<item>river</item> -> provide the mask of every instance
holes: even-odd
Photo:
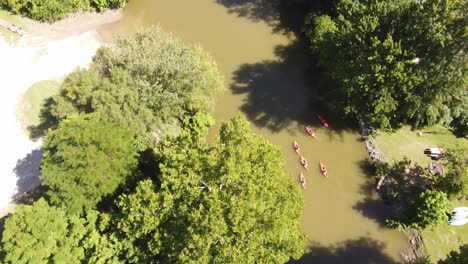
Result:
[[[156,25],[189,43],[198,43],[214,57],[225,76],[227,90],[218,98],[215,113],[217,123],[240,114],[247,115],[254,130],[282,149],[286,163],[286,173],[296,181],[301,170],[306,175],[307,189],[303,191],[304,199],[304,209],[301,225],[302,231],[308,235],[310,252],[297,263],[394,263],[400,261],[400,255],[408,246],[405,236],[399,232],[381,227],[384,213],[388,210],[373,191],[374,183],[365,172],[367,157],[364,146],[357,131],[338,122],[331,113],[319,112],[312,93],[315,83],[306,76],[304,48],[294,40],[293,35],[278,32],[270,9],[264,4],[269,1],[215,0],[184,1],[180,0],[134,0],[129,2],[123,12],[123,19],[100,29],[100,33],[108,39],[117,34],[129,34],[142,27]],[[309,172],[305,172],[300,165],[297,155],[292,149],[292,142],[295,138],[299,143],[303,154],[310,164]],[[309,125],[317,132],[318,140],[306,136],[303,125]],[[323,127],[316,118],[316,112],[329,119],[330,129]],[[318,161],[323,161],[329,171],[329,177],[325,178],[318,169]]]

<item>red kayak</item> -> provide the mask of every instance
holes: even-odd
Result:
[[[328,122],[320,115],[317,115],[318,118],[323,125],[328,128],[329,126]]]
[[[311,136],[317,139],[317,138],[314,131],[310,128],[310,127],[306,126],[304,127],[307,133]]]

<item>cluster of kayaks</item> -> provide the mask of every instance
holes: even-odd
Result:
[[[308,162],[300,153],[300,147],[297,141],[293,140],[293,147],[294,151],[298,154],[300,163],[307,172],[309,168],[309,166]],[[315,132],[313,131],[311,127],[307,126],[304,126],[305,130],[307,134],[316,139],[318,139]],[[319,164],[319,168],[322,174],[326,177],[328,177],[328,171],[324,164],[320,161]],[[300,183],[302,187],[302,188],[306,189],[306,181],[304,176],[302,172],[301,172],[299,176]],[[317,116],[320,121],[325,127],[329,127],[329,126],[328,122],[321,116],[319,115]]]
[[[467,223],[468,223],[468,207],[458,207],[454,209],[453,209],[451,213],[451,218],[449,221],[449,225],[463,225]]]

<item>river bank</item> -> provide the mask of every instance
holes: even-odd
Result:
[[[16,18],[15,24],[20,21],[24,35],[14,42],[10,42],[4,37],[0,35],[0,71],[2,75],[0,86],[4,87],[0,101],[0,127],[2,131],[0,155],[1,161],[0,170],[0,218],[15,209],[10,203],[25,193],[40,185],[39,168],[42,156],[41,141],[32,141],[25,133],[16,117],[17,105],[22,95],[35,83],[42,80],[55,79],[60,78],[72,71],[77,67],[86,67],[91,61],[96,51],[104,42],[97,29],[106,24],[114,22],[121,18],[121,13],[114,11],[110,11],[101,14],[91,13],[78,14],[53,24],[41,23],[23,18]]]
[[[403,230],[403,232],[407,238],[409,243],[409,248],[406,253],[402,253],[402,259],[409,263],[422,259],[427,255],[427,250],[423,238],[422,233],[420,230],[412,228],[407,228]],[[362,140],[364,141],[365,145],[367,151],[372,164],[373,165],[384,162],[383,156],[385,155],[382,151],[378,146],[378,142],[376,140],[372,135],[372,130],[362,119],[358,119]],[[391,181],[387,176],[383,175],[379,179],[376,184],[376,191],[380,193],[389,185]],[[401,208],[395,204],[391,204],[391,209],[395,212],[401,211]],[[393,162],[395,157],[388,157],[386,162]],[[393,146],[394,148],[398,148],[398,146]]]

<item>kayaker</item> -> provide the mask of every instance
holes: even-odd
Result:
[[[293,141],[293,148],[298,155],[300,151],[300,149],[299,144],[295,141]]]
[[[327,170],[323,163],[321,162],[318,164],[320,165],[320,169],[323,175],[326,176],[327,176],[328,171]]]
[[[305,190],[306,186],[306,183],[305,178],[301,172],[300,177],[300,181],[301,185]]]
[[[311,136],[315,138],[317,138],[314,131],[309,127],[307,126],[305,126],[305,129],[307,133]]]
[[[307,171],[308,169],[308,163],[306,159],[304,157],[300,156],[300,161],[303,166]]]

